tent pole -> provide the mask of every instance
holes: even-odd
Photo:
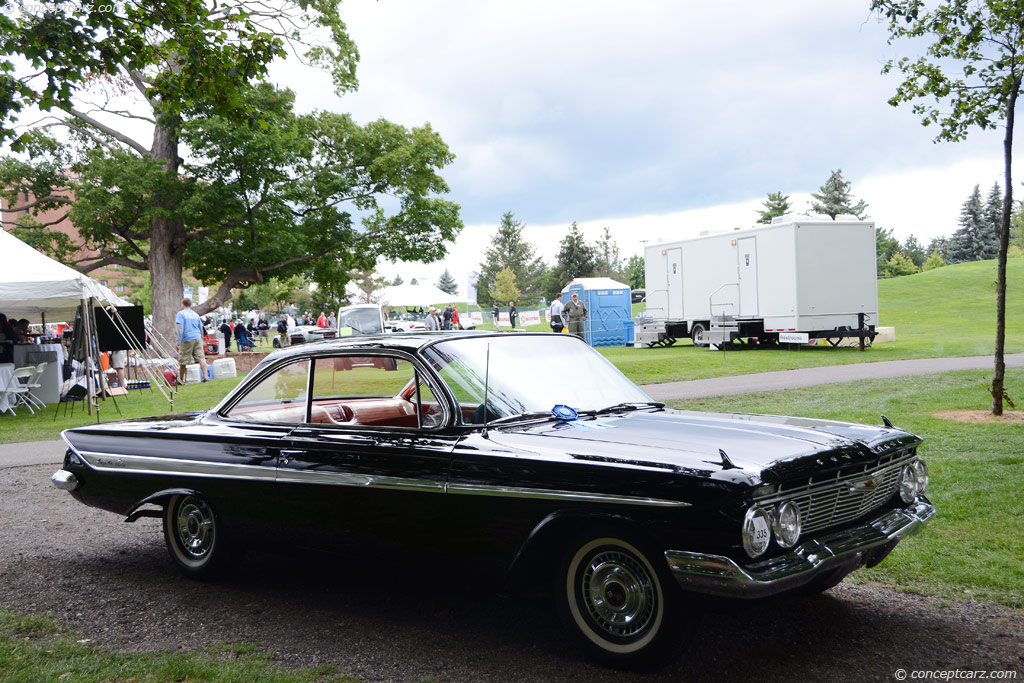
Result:
[[[92,369],[91,334],[89,328],[89,320],[87,304],[89,300],[83,299],[81,301],[83,330],[81,331],[83,342],[86,347],[85,359],[86,369],[87,391],[87,409],[90,416],[92,415],[93,389],[92,378]]]

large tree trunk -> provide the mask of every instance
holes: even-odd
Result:
[[[167,339],[173,342],[176,338],[174,318],[181,305],[183,295],[182,258],[186,240],[185,228],[182,221],[166,217],[157,217],[150,220],[150,239],[149,268],[152,280],[154,328]],[[177,174],[180,160],[177,153],[177,131],[178,119],[164,116],[155,127],[152,153],[153,158],[162,161],[168,173]],[[156,203],[170,210],[174,208],[169,204],[164,204],[158,199]]]
[[[1006,286],[1006,270],[1013,196],[1011,175],[1014,110],[1020,84],[1019,77],[1014,83],[1008,98],[1007,107],[1006,130],[1004,141],[1005,187],[997,264],[997,284],[996,333],[994,363],[994,373],[991,390],[992,398],[992,414],[996,416],[1002,415],[1005,392],[1004,384],[1005,368],[1004,354],[1005,338]]]

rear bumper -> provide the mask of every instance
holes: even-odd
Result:
[[[734,598],[761,598],[795,589],[826,573],[836,570],[852,571],[862,566],[873,566],[882,560],[903,537],[917,532],[935,515],[936,509],[925,497],[919,497],[914,503],[904,508],[890,511],[863,525],[808,541],[783,555],[741,567],[728,557],[682,551],[668,550],[665,555],[673,576],[685,591]]]

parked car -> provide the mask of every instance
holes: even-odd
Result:
[[[144,516],[161,517],[168,555],[184,574],[203,579],[221,576],[237,563],[245,546],[278,547],[277,538],[363,554],[399,547],[403,564],[436,553],[475,553],[502,561],[509,588],[552,585],[558,611],[581,645],[599,659],[617,666],[643,665],[679,650],[695,628],[687,593],[746,598],[825,591],[859,567],[879,564],[903,537],[921,528],[936,511],[926,497],[928,469],[916,451],[921,439],[884,421],[882,427],[803,418],[671,410],[650,398],[589,346],[573,335],[462,333],[376,335],[288,348],[269,355],[215,407],[206,412],[77,427],[62,433],[69,450],[52,481],[83,503],[124,515],[129,522]]]
[[[635,304],[640,303],[646,300],[646,289],[632,289],[631,292],[631,303]]]
[[[292,345],[302,344],[325,339],[335,339],[338,335],[336,329],[330,328],[321,328],[315,325],[300,325],[289,330],[289,343]],[[275,348],[281,348],[280,337],[274,337],[273,344]]]

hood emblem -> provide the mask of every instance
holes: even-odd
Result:
[[[850,481],[849,488],[850,492],[857,493],[866,493],[872,491],[878,487],[881,483],[876,477],[869,477],[867,478],[851,482]]]

